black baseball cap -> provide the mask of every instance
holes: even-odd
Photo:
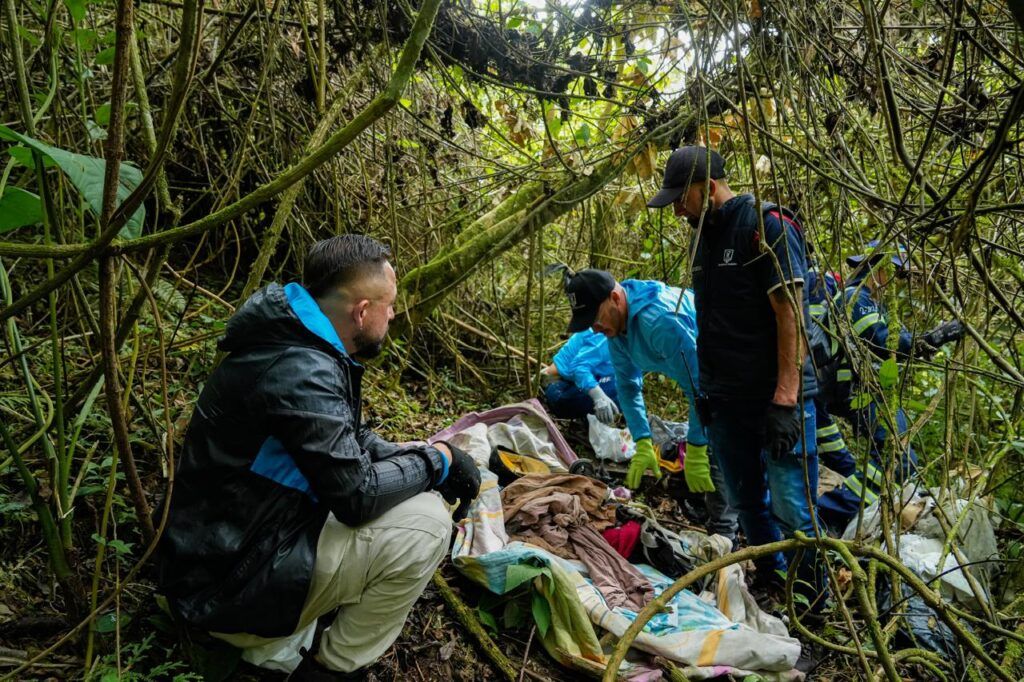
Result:
[[[568,328],[568,333],[573,334],[584,330],[592,326],[596,318],[600,306],[609,296],[616,286],[616,279],[606,271],[594,269],[586,269],[566,278],[564,288],[572,310],[572,316]]]
[[[720,179],[725,177],[725,162],[722,156],[715,151],[702,146],[686,146],[674,150],[669,157],[665,169],[662,188],[646,205],[650,208],[662,208],[676,201],[692,183],[712,179]]]

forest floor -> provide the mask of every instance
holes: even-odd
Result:
[[[120,657],[106,652],[94,665],[92,679],[102,682],[171,680],[178,682],[189,680],[264,682],[285,679],[283,674],[263,670],[239,660],[239,651],[206,636],[184,637],[159,606],[153,587],[153,575],[143,571],[143,577],[125,588],[120,601],[121,622],[100,618],[96,649],[102,652],[120,651]],[[370,681],[483,680],[502,679],[498,671],[458,621],[432,583],[414,607],[399,639],[371,669]],[[49,575],[41,546],[29,551],[15,543],[6,543],[0,554],[0,675],[54,642],[73,625],[64,615],[60,601],[46,599],[53,589],[40,578]],[[525,627],[503,628],[493,637],[500,648],[521,673],[520,680],[576,680],[581,674],[562,668],[545,652],[528,618]],[[644,487],[643,500],[655,510],[662,523],[671,529],[698,528],[683,512],[677,500],[682,481],[681,474]],[[82,679],[84,639],[64,649],[18,680]],[[421,422],[415,433],[433,432],[446,424],[440,413],[452,414],[460,401],[456,398],[450,405],[438,406],[435,398],[433,414],[401,415],[391,426],[407,427],[409,422]],[[440,570],[456,594],[472,609],[476,609],[484,589],[461,576],[446,559]],[[583,424],[562,421],[560,426],[574,449],[583,456],[591,453]],[[834,662],[825,661],[810,679],[835,681],[856,678],[839,673]]]

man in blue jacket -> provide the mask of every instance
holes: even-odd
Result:
[[[271,284],[252,295],[231,318],[219,347],[229,354],[211,374],[195,406],[179,461],[166,529],[158,552],[159,584],[176,613],[189,623],[243,648],[262,645],[300,630],[342,606],[322,636],[318,652],[308,653],[291,679],[316,682],[365,678],[364,668],[374,662],[398,637],[408,613],[448,548],[451,520],[441,498],[466,504],[479,492],[480,474],[470,456],[446,444],[402,446],[387,442],[368,429],[361,419],[363,366],[356,361],[379,354],[394,310],[396,282],[387,247],[363,235],[346,235],[314,243],[305,261],[303,283]]]
[[[706,493],[705,501],[709,512],[708,531],[735,538],[737,525],[736,514],[725,504],[720,489],[717,493],[712,476],[718,470],[709,463],[707,433],[696,408],[699,378],[696,350],[697,329],[692,294],[656,281],[626,280],[620,283],[607,271],[587,269],[567,278],[565,288],[573,313],[569,328],[570,333],[588,328],[607,337],[620,406],[636,447],[625,482],[628,487],[637,489],[645,472],[650,469],[657,479],[662,475],[653,446],[643,393],[644,373],[656,372],[673,379],[686,394],[689,404],[689,427],[683,468],[687,486],[693,493]]]
[[[572,335],[554,356],[552,364],[542,370],[542,379],[549,382],[544,389],[545,398],[552,414],[563,419],[581,418],[592,413],[605,423],[610,423],[619,412],[613,366],[605,336],[587,329]]]
[[[751,546],[766,544],[799,531],[811,536],[818,535],[815,507],[818,472],[813,395],[817,392],[813,368],[807,357],[805,331],[810,320],[804,285],[807,255],[801,230],[789,214],[769,204],[758,204],[752,195],[735,195],[725,180],[725,161],[715,150],[689,145],[673,151],[667,163],[662,188],[647,204],[654,209],[672,205],[676,215],[694,226],[692,272],[699,334],[698,350],[704,411],[712,445],[726,479],[728,503],[739,510],[739,521]],[[815,552],[805,552],[798,568],[799,584],[815,612],[823,608],[826,595],[823,572]],[[787,560],[780,553],[758,560],[757,581],[778,587],[776,572],[787,568]]]

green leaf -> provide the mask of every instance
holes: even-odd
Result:
[[[506,572],[505,593],[510,592],[526,582],[542,574],[551,575],[546,567],[541,567],[529,564],[513,564],[507,568]]]
[[[64,0],[65,3],[76,25],[84,20],[86,8],[89,0]]]
[[[114,539],[107,542],[108,547],[116,553],[122,555],[130,553],[133,545],[118,539]]]
[[[77,47],[83,51],[91,51],[95,46],[99,36],[95,30],[90,29],[76,28],[71,34],[77,45]]]
[[[589,125],[584,122],[576,131],[575,136],[578,142],[584,144],[588,144],[591,138],[591,131]]]
[[[32,152],[29,148],[20,145],[9,147],[7,151],[10,155],[18,164],[27,168],[35,168]],[[51,158],[43,155],[43,162],[44,168],[51,168],[56,165]]]
[[[28,225],[40,224],[43,220],[43,212],[40,197],[22,189],[13,187],[6,187],[0,199],[0,234],[9,231]]]
[[[109,102],[98,107],[95,113],[95,120],[98,125],[103,126],[107,126],[109,123],[111,106]]]
[[[98,617],[95,622],[96,632],[101,633],[108,633],[113,632],[118,625],[118,613],[112,611],[104,614]],[[120,627],[124,627],[130,622],[131,618],[129,614],[125,613],[120,613]]]
[[[542,638],[546,636],[551,624],[551,610],[550,605],[544,597],[540,593],[535,591],[532,598],[531,608],[535,622],[540,631]]]
[[[880,384],[883,389],[888,389],[893,387],[897,384],[899,372],[897,363],[895,357],[888,357],[881,365],[879,371],[879,380]]]
[[[113,64],[116,48],[112,46],[113,47],[108,47],[100,51],[96,56],[94,61],[98,65],[109,65]]]
[[[105,160],[75,153],[49,146],[32,138],[18,133],[0,124],[0,138],[25,145],[52,159],[62,170],[81,193],[94,212],[99,215],[102,208],[102,196],[105,168]],[[118,203],[123,202],[142,180],[142,172],[132,164],[122,163],[119,169],[119,180],[117,190]],[[119,237],[123,239],[134,239],[141,234],[145,216],[145,205],[140,205],[120,231]]]
[[[408,98],[400,98],[399,102],[401,106],[407,108],[411,107],[412,103],[412,100]]]
[[[18,28],[18,32],[22,39],[29,43],[33,47],[38,47],[41,43],[40,39],[24,27],[19,25]]]
[[[493,614],[486,610],[479,608],[476,609],[478,618],[483,625],[489,629],[493,633],[497,633],[499,629],[497,621]]]
[[[872,396],[868,393],[864,392],[851,397],[850,404],[851,409],[862,409],[868,407],[872,402]]]

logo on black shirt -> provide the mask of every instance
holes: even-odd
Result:
[[[734,253],[734,249],[730,249],[723,250],[723,256],[722,263],[720,263],[720,267],[723,266],[728,266],[737,265],[733,261]]]

